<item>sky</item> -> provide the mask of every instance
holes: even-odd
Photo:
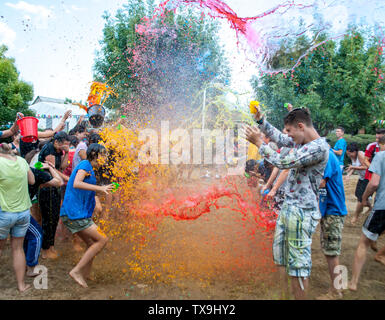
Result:
[[[15,0],[1,0],[0,5],[0,43],[7,45],[9,49],[6,55],[14,58],[21,79],[33,85],[35,96],[44,96],[61,99],[68,98],[78,101],[86,101],[93,74],[92,69],[97,52],[100,48],[99,42],[102,38],[102,33],[105,21],[102,17],[105,11],[114,16],[118,8],[122,7],[126,0],[27,0],[23,1]],[[371,24],[375,22],[383,24],[385,17],[384,0],[348,0],[299,0],[294,3],[301,4],[317,3],[311,8],[304,10],[272,15],[257,22],[255,28],[262,32],[271,31],[279,25],[283,29],[290,29],[290,23],[300,15],[307,22],[311,22],[314,10],[322,14],[324,18],[330,25],[335,35],[343,34],[349,22],[357,22]],[[245,53],[236,46],[235,32],[231,28],[227,22],[223,20],[220,36],[233,70],[233,88],[240,92],[249,92],[251,89],[248,81],[251,75],[256,74],[257,70],[256,65],[247,61]],[[241,17],[257,16],[279,4],[288,1],[266,0],[227,0],[226,3]]]

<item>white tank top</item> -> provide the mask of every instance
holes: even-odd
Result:
[[[355,170],[359,175],[359,179],[362,180],[365,178],[365,171],[367,170]],[[357,156],[356,160],[352,160],[352,166],[361,166],[361,164],[359,160],[358,153]],[[358,151],[361,152],[363,151]]]

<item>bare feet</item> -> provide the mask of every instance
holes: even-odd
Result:
[[[88,288],[88,286],[82,275],[82,274],[79,273],[72,270],[73,271],[70,271],[69,275],[81,286],[85,288]]]
[[[41,254],[43,259],[56,259],[58,258],[58,254],[54,252],[50,249],[46,250],[42,250],[42,254]]]
[[[34,271],[37,266],[33,267],[31,267],[27,266],[27,270],[26,275],[29,277],[35,277],[39,275],[39,273],[35,273]]]
[[[376,254],[374,258],[374,260],[384,265],[385,265],[385,256],[384,256],[377,254]]]
[[[354,216],[351,220],[350,223],[353,225],[355,225],[357,221],[357,217]]]
[[[357,291],[357,284],[352,283],[352,281],[350,281],[348,285],[348,289],[352,291]]]
[[[25,292],[31,288],[31,285],[27,285],[25,284],[21,286],[20,285],[18,289],[20,293],[24,293]]]

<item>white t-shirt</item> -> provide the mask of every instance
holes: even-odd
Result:
[[[79,155],[79,153],[82,149],[83,150],[87,151],[88,146],[87,145],[84,141],[81,141],[76,148],[72,163],[72,169],[74,170],[76,167],[82,160]]]

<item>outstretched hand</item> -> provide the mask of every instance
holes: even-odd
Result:
[[[63,118],[62,122],[63,121],[65,121],[71,116],[72,112],[71,110],[67,110],[64,115]]]
[[[244,128],[245,132],[245,136],[246,140],[255,145],[259,147],[262,145],[263,141],[261,136],[261,132],[258,128],[249,126],[246,126],[246,128]]]
[[[266,200],[273,200],[277,192],[276,190],[272,189],[270,191],[266,196]]]
[[[254,113],[253,114],[254,119],[257,121],[261,120],[263,116],[262,112],[261,112],[260,108],[256,108],[256,112]]]
[[[110,194],[108,193],[110,192],[114,189],[114,185],[112,184],[108,185],[100,186],[100,192],[102,192],[106,194]]]

